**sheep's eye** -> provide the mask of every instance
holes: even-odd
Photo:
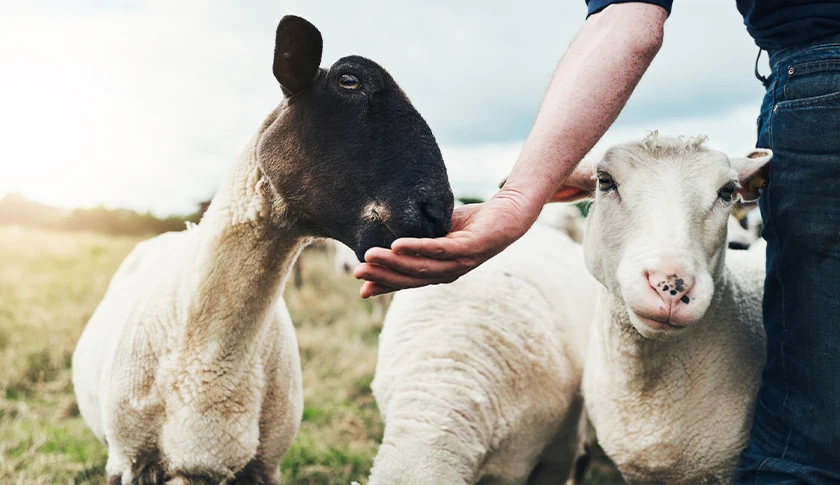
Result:
[[[725,184],[719,191],[718,194],[718,198],[725,202],[731,202],[734,194],[735,188],[735,184],[732,182]]]
[[[608,174],[604,172],[599,172],[597,175],[599,185],[599,189],[603,192],[608,192],[617,188],[617,186],[614,181],[612,177]]]
[[[351,90],[355,90],[359,88],[361,84],[359,80],[356,76],[349,74],[343,74],[338,78],[338,82],[339,86],[345,89]]]

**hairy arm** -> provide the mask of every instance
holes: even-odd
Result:
[[[368,280],[361,288],[361,297],[367,297],[400,289],[451,282],[500,252],[524,234],[536,220],[546,200],[560,186],[616,119],[662,44],[663,27],[668,13],[659,6],[643,3],[621,3],[612,5],[587,19],[559,63],[542,103],[534,124],[515,165],[503,188],[488,202],[459,208],[453,215],[452,231],[445,237],[433,239],[402,238],[394,242],[391,249],[373,248],[366,253],[366,262],[357,267],[354,274],[358,278]]]

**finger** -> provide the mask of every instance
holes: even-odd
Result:
[[[393,252],[400,254],[423,256],[436,259],[449,259],[463,252],[463,244],[447,237],[433,239],[427,238],[400,238],[393,242],[391,248]]]
[[[404,289],[425,286],[432,284],[444,282],[444,279],[427,279],[414,277],[397,272],[384,267],[367,263],[362,263],[354,270],[354,276],[358,279],[363,279],[395,289]]]
[[[479,204],[473,204],[456,209],[452,215],[450,232],[447,236],[436,238],[399,238],[392,244],[391,249],[398,253],[420,255],[440,259],[451,259],[450,255],[464,253],[466,248],[463,238],[463,234],[459,234],[470,219]]]
[[[365,255],[366,262],[385,267],[403,274],[424,279],[449,277],[462,275],[466,269],[466,265],[459,260],[440,260],[426,257],[402,254],[397,254],[392,251],[370,251]]]
[[[365,256],[365,262],[369,262],[369,258],[374,257],[380,257],[385,254],[389,254],[393,252],[392,249],[390,249],[379,247],[372,247],[366,251]]]
[[[369,281],[365,281],[360,289],[360,296],[365,299],[376,296],[388,293],[397,291],[396,289],[392,288]]]

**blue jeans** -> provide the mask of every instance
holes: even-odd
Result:
[[[770,53],[772,71],[758,124],[758,146],[773,149],[769,183],[759,202],[764,222],[763,236],[767,242],[767,273],[763,306],[767,343],[767,362],[763,372],[749,444],[742,454],[742,464],[736,473],[735,484],[840,484],[840,35],[809,45]]]

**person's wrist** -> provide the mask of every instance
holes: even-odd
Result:
[[[505,185],[493,198],[501,201],[509,207],[505,212],[513,218],[511,222],[517,226],[518,230],[515,238],[520,237],[533,225],[540,213],[544,204],[538,197],[531,193],[519,190],[515,187]]]

